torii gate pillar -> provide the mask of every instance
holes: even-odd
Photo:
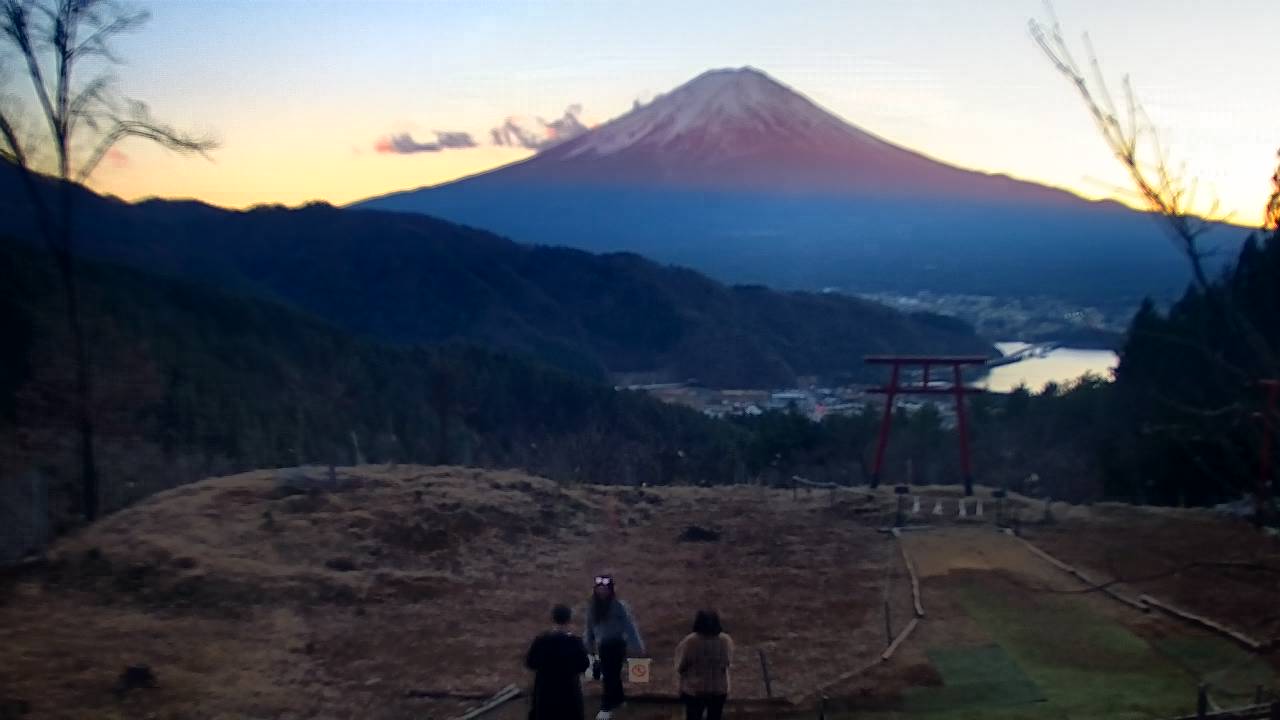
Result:
[[[885,387],[873,388],[870,392],[887,395],[879,434],[871,487],[878,487],[892,424],[894,404],[897,395],[953,395],[956,403],[957,425],[960,447],[962,478],[966,497],[973,494],[973,483],[964,395],[981,393],[982,389],[965,387],[961,369],[968,365],[984,365],[988,360],[981,356],[867,356],[864,362],[874,365],[887,365],[891,367],[890,381]],[[919,384],[901,384],[901,370],[903,366],[923,368],[922,379]],[[949,384],[944,386],[931,385],[930,377],[931,369],[950,367]]]

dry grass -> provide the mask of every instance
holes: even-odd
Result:
[[[877,655],[885,644],[885,583],[894,633],[911,617],[910,593],[893,540],[875,529],[891,520],[896,499],[887,487],[877,494],[775,491],[758,488],[669,488],[567,487],[520,473],[406,466],[342,468],[333,486],[319,467],[281,473],[262,471],[204,481],[162,493],[58,543],[46,568],[0,588],[0,718],[9,699],[28,702],[34,718],[449,718],[471,701],[424,698],[421,693],[483,694],[528,679],[519,662],[554,602],[583,607],[593,574],[611,571],[636,612],[655,662],[651,693],[672,691],[671,652],[700,606],[717,606],[740,647],[733,687],[735,698],[764,697],[757,651],[768,653],[776,694],[799,697]],[[1016,604],[1028,591],[1072,589],[1074,582],[1004,537],[957,518],[913,517],[943,531],[906,538],[921,573],[928,619],[891,662],[829,691],[862,708],[891,707],[908,690],[941,682],[924,650],[992,642],[964,603],[973,584],[1001,589]],[[1012,497],[1007,511],[1052,552],[1087,566],[1098,550],[1144,544],[1144,553],[1173,557],[1224,542],[1253,558],[1266,543],[1206,514],[1055,505],[1056,526],[1031,527],[1043,515],[1043,503]],[[110,691],[121,669],[136,662],[152,666],[160,686],[117,697]],[[1232,601],[1263,616],[1272,585],[1235,581]],[[1134,624],[1115,603],[1097,596],[1068,595],[1116,623]],[[717,542],[679,542],[679,535],[692,524],[721,531]],[[1170,601],[1196,606],[1196,597],[1176,583],[1163,587]],[[1133,625],[1140,634],[1175,631],[1158,617]],[[628,718],[667,717],[672,710],[633,706]],[[496,714],[502,720],[523,715],[521,702]],[[925,496],[955,498],[956,488],[937,488]]]
[[[1153,511],[1145,508],[1109,507],[1106,523],[1069,521],[1032,528],[1027,534],[1028,538],[1066,562],[1076,564],[1100,580],[1121,580],[1120,588],[1133,596],[1145,593],[1237,628],[1260,640],[1280,642],[1280,539],[1265,536],[1247,522],[1200,511]]]
[[[874,653],[884,633],[880,612],[885,564],[895,547],[872,528],[883,520],[881,502],[866,496],[792,495],[758,488],[694,489],[569,488],[523,474],[452,468],[341,469],[336,489],[284,496],[277,488],[276,473],[261,471],[207,481],[162,493],[56,545],[49,569],[9,590],[9,598],[0,609],[0,640],[5,648],[0,697],[22,698],[45,717],[347,717],[360,718],[445,717],[466,703],[408,697],[411,691],[482,693],[528,679],[519,662],[554,602],[584,605],[594,573],[611,571],[637,614],[655,662],[653,692],[671,692],[670,654],[699,606],[717,606],[740,647],[735,696],[763,697],[757,650],[768,653],[777,694],[802,694],[821,676]],[[115,698],[109,691],[122,667],[145,662],[154,668],[161,686]],[[678,536],[689,524],[719,529],[718,542],[679,543]]]

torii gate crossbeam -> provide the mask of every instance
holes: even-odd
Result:
[[[883,387],[873,388],[869,392],[887,395],[880,429],[872,478],[872,487],[878,487],[880,480],[891,427],[895,399],[899,395],[953,395],[956,403],[957,423],[965,495],[973,495],[973,481],[970,457],[967,422],[964,399],[965,395],[982,393],[982,389],[965,387],[961,368],[970,365],[986,365],[987,358],[980,356],[912,356],[878,355],[865,357],[865,363],[872,365],[890,365],[891,371],[889,383]],[[901,369],[905,366],[923,368],[922,381],[918,384],[901,384]],[[934,367],[950,369],[950,385],[938,387],[931,384],[930,373]]]

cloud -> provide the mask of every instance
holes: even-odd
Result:
[[[569,106],[561,117],[549,122],[539,117],[531,121],[522,118],[510,117],[501,125],[489,131],[493,145],[507,147],[519,147],[539,151],[546,149],[574,138],[590,130],[581,120],[582,108],[581,104],[574,104]]]
[[[112,167],[119,169],[128,167],[130,163],[130,159],[128,155],[116,148],[110,148],[104,158],[109,162]]]
[[[477,145],[469,133],[456,131],[436,131],[437,141],[442,148],[454,149],[475,147]]]
[[[443,150],[475,147],[476,143],[469,133],[457,131],[435,131],[436,140],[432,142],[420,142],[414,139],[410,133],[397,133],[379,139],[375,142],[374,149],[379,153],[402,154],[412,154],[426,152],[439,152]]]

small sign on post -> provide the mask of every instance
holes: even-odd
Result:
[[[897,507],[895,523],[895,527],[901,527],[905,525],[904,511],[905,509],[906,496],[909,491],[909,487],[905,485],[897,485],[895,488],[895,493],[897,496]]]
[[[633,658],[628,660],[627,664],[628,674],[628,682],[635,684],[646,684],[650,682],[650,672],[651,658]]]

